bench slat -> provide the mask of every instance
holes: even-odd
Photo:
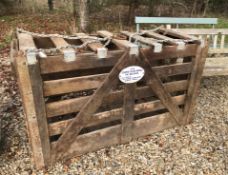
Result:
[[[217,24],[217,18],[184,18],[168,17],[136,17],[135,19],[135,23],[140,24],[152,23],[157,24],[215,24],[213,25]]]

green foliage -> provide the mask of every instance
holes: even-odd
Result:
[[[8,46],[10,43],[12,39],[11,35],[6,35],[3,41],[3,42],[0,43],[0,49],[2,49]]]

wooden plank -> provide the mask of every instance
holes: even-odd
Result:
[[[218,34],[220,33],[219,29],[202,29],[186,28],[181,28],[176,29],[172,29],[178,32],[179,31],[183,33],[185,33],[191,35],[213,35]]]
[[[98,47],[99,48],[103,48],[103,44],[99,41],[95,42],[97,43],[92,43],[88,44],[88,46],[92,51],[97,52]],[[77,33],[76,36],[81,37],[86,37],[89,36],[84,33]],[[85,43],[89,41],[91,41],[91,39],[79,39],[84,43]]]
[[[10,59],[12,71],[15,76],[16,74],[16,68],[17,70],[16,66],[16,60],[15,62],[16,55],[17,51],[18,53],[17,46],[17,41],[18,40],[14,39],[11,41],[10,48]]]
[[[46,104],[46,109],[47,117],[52,117],[66,114],[71,113],[78,112],[86,101],[91,97],[89,96],[85,97],[83,97],[65,100],[54,102],[53,102]],[[108,106],[114,103],[123,103],[121,98],[124,94],[122,90],[120,91],[116,91],[112,92],[105,97],[104,98],[104,102],[103,100],[102,106]],[[164,85],[168,92],[172,92],[181,91],[187,90],[188,82],[187,80],[181,80],[183,81],[179,81],[166,83]],[[135,99],[139,99],[149,97],[154,95],[154,94],[147,85],[136,89]]]
[[[67,93],[80,91],[85,90],[95,89],[98,88],[108,75],[108,73],[104,73],[106,74],[100,74],[85,76],[79,77],[69,78],[54,80],[44,81],[43,86],[44,92],[44,96],[49,96]],[[161,77],[174,76],[172,75],[187,74],[191,72],[192,63],[178,63],[176,64],[166,65],[162,66],[158,66],[154,67],[154,69],[157,75]]]
[[[210,54],[227,54],[228,52],[228,48],[222,48],[224,49],[218,48],[210,48],[208,52]]]
[[[153,49],[146,49],[148,48],[142,49],[147,57],[150,59],[157,60],[165,59],[170,58],[181,58],[185,57],[194,56],[195,51],[196,53],[197,45],[195,44],[189,44],[184,47],[186,48],[182,50],[178,50],[177,47],[178,46],[167,46],[163,47],[162,52],[158,53],[153,52]]]
[[[121,135],[120,137],[121,143],[125,143],[131,141],[132,137],[132,127],[134,119],[135,111],[134,111],[136,92],[136,83],[132,83],[130,84],[124,84],[124,94],[122,114],[121,120]],[[128,58],[128,66],[135,65],[136,63],[136,55],[130,55]]]
[[[143,51],[140,51],[141,60],[139,60],[146,72],[145,77],[146,80],[148,85],[154,92],[171,114],[171,115],[177,124],[182,124],[183,120],[183,113],[180,109],[173,101],[170,94],[168,92],[165,88],[160,79],[156,74],[153,69],[149,62],[149,61],[144,54]]]
[[[221,41],[220,48],[223,49],[224,48],[225,40],[225,35],[223,33],[221,36]]]
[[[184,109],[184,116],[185,122],[186,124],[192,121],[193,115],[192,117],[194,107],[196,102],[196,98],[197,98],[199,92],[198,92],[202,75],[205,62],[208,48],[208,45],[204,45],[206,46],[203,48],[199,45],[196,53],[196,57],[192,59],[193,65],[192,72],[190,78],[189,87],[188,87],[186,103]]]
[[[214,35],[213,38],[213,48],[216,49],[217,48],[218,36],[219,35]]]
[[[173,41],[170,41],[174,39],[169,37],[168,37],[164,35],[162,35],[158,33],[156,33],[152,31],[148,30],[149,31],[143,31],[141,32],[145,33],[146,36],[152,37],[156,39],[163,40],[167,40],[167,43],[174,45],[177,45],[177,43]]]
[[[156,47],[157,44],[159,44],[156,39],[150,38],[146,38],[139,35],[137,35],[131,32],[126,31],[122,31],[121,33],[138,41],[144,44],[146,44],[150,46]]]
[[[86,127],[95,126],[99,124],[117,120],[120,119],[123,114],[123,108],[117,108],[112,110],[98,113],[94,114],[89,121],[85,126]],[[137,104],[133,107],[135,115],[139,115],[145,113],[154,111],[161,110],[165,108],[163,104],[162,104],[160,100],[158,100],[154,101]],[[70,122],[72,122],[73,119],[69,119],[69,120],[62,121],[49,124],[49,130],[50,136],[57,135],[63,133],[65,129]],[[179,105],[180,105],[184,104],[185,100],[185,95],[181,95],[173,97],[172,96],[173,101]]]
[[[68,47],[69,45],[63,38],[53,37],[50,38],[53,43],[57,48],[64,47]]]
[[[106,128],[92,132],[88,133],[89,134],[80,135],[76,138],[72,144],[66,152],[63,158],[66,159],[84,154],[88,152],[95,151],[102,148],[121,143],[119,137],[121,129],[121,125],[118,125],[110,127]],[[146,118],[134,121],[133,126],[133,137],[136,138],[140,136],[144,136],[170,128],[171,128],[177,125],[176,124],[172,119],[172,117],[168,114],[170,113],[166,113],[162,114]],[[56,142],[52,142],[52,148],[56,148]]]
[[[115,65],[119,59],[119,58],[123,53],[125,51],[121,50],[116,50],[118,51],[109,51],[108,54],[107,58],[99,59],[98,60],[97,54],[91,53],[86,54],[86,53],[81,54],[77,54],[77,58],[76,60],[69,63],[64,61],[64,60],[63,56],[48,56],[48,58],[46,59],[41,59],[40,61],[41,73],[44,74],[60,72],[72,71],[98,68],[109,67]]]
[[[79,54],[77,55],[77,59],[74,61],[69,63],[65,62],[63,57],[59,56],[49,56],[48,59],[40,59],[40,61],[41,73],[44,74],[60,72],[72,71],[90,69],[97,68],[108,67],[112,66],[116,64],[119,58],[123,53],[122,49],[121,51],[109,51],[108,53],[108,57],[103,59],[98,59],[96,54]],[[154,53],[151,49],[145,49],[145,54],[146,54],[148,58],[152,58],[156,60],[161,59],[171,58],[184,57],[193,56],[193,55],[196,51],[196,44],[188,44],[190,45],[186,45],[185,49],[181,50],[177,50],[177,46],[169,46],[163,47],[162,52],[158,53]]]
[[[191,39],[197,40],[197,38],[193,36],[189,35],[185,33],[181,33],[179,30],[178,32],[170,29],[159,28],[156,32],[160,32],[166,35],[169,35],[175,38],[188,40],[188,39],[192,40]]]
[[[60,79],[56,80],[44,81],[44,96],[48,96],[73,92],[84,90],[94,89],[98,87],[99,87],[102,82],[106,78],[108,74],[96,74],[98,75],[93,75],[80,77],[72,78]]]
[[[113,38],[113,34],[111,32],[105,31],[100,31],[96,32],[99,33],[97,34],[103,37],[108,37],[112,38],[112,42],[118,46],[119,47],[125,49],[131,48],[135,49],[133,48],[138,48],[138,46],[134,44],[129,42],[130,41],[125,40],[115,39]],[[131,53],[131,50],[130,51]]]
[[[120,71],[126,64],[126,57],[128,57],[129,52],[126,52],[119,60],[110,73],[106,78],[102,85],[96,91],[83,107],[77,115],[75,119],[71,122],[62,135],[59,139],[57,143],[53,157],[53,161],[57,160],[62,157],[62,156],[67,149],[68,151],[68,149],[73,142],[72,138],[76,137],[84,126],[87,121],[91,118],[91,116],[100,106],[104,97],[104,96],[108,94],[112,88],[116,86],[118,82],[117,78]]]
[[[25,114],[26,122],[27,130],[28,128],[29,139],[33,154],[32,153],[34,164],[35,162],[35,167],[39,169],[43,168],[46,166],[46,162],[45,158],[43,154],[42,145],[42,141],[40,137],[39,128],[38,122],[36,117],[35,104],[34,98],[32,92],[32,88],[29,76],[29,74],[26,59],[23,55],[25,54],[20,52],[19,51],[18,57],[15,58],[15,62],[18,80],[19,87],[21,96],[22,96],[23,107]]]
[[[36,46],[33,39],[32,35],[31,35],[24,33],[19,33],[17,34],[19,45],[19,50],[23,51],[24,52],[29,49],[36,49]]]
[[[153,24],[217,24],[218,19],[216,18],[187,18],[169,17],[137,17],[139,16],[135,17],[135,23],[138,24],[148,24],[146,23]]]
[[[206,61],[203,73],[203,76],[215,76],[224,75],[228,75],[228,57],[219,57],[217,58],[207,58]]]
[[[50,153],[51,155],[50,149],[50,145],[48,128],[47,121],[45,106],[45,103],[43,93],[42,79],[40,73],[39,63],[37,62],[34,64],[28,64],[28,68],[30,79],[32,91],[33,101],[34,99],[35,117],[36,117],[39,130],[39,136],[41,141],[41,145],[42,153],[44,158],[45,164],[47,167],[50,163]]]

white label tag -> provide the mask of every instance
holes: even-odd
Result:
[[[27,59],[27,63],[30,65],[36,64],[37,62],[36,56],[36,52],[32,51],[28,51],[26,55]]]
[[[185,48],[185,43],[181,41],[178,41],[176,42],[178,46],[177,45],[177,50],[184,50]]]
[[[138,45],[132,44],[130,46],[130,53],[128,54],[133,55],[138,55],[139,53],[139,49]]]
[[[154,52],[157,53],[161,52],[162,50],[162,44],[158,43],[154,43],[153,46],[154,44]]]
[[[107,49],[105,48],[98,48],[97,50],[97,54],[98,58],[102,59],[103,58],[107,58]]]
[[[76,54],[74,50],[72,49],[65,49],[64,51],[63,49],[64,57],[64,61],[67,62],[71,62],[76,60]]]
[[[144,69],[142,67],[138,66],[130,66],[125,68],[119,73],[119,77],[120,81],[126,84],[136,83],[136,82],[140,81],[143,77],[145,73]]]

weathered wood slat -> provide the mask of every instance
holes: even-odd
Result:
[[[196,57],[194,58],[193,59],[193,66],[192,71],[189,82],[189,86],[188,88],[186,101],[184,109],[184,116],[185,122],[186,124],[192,121],[193,117],[193,112],[196,101],[197,96],[198,96],[201,77],[202,77],[204,65],[205,64],[208,47],[207,45],[202,48],[203,47],[199,45],[196,53]]]
[[[100,85],[104,80],[107,76],[107,74],[96,74],[98,75],[82,76],[84,77],[69,78],[56,80],[44,81],[44,96],[49,96],[54,95],[61,94],[78,91],[85,90],[94,89],[100,86]]]
[[[228,57],[219,57],[217,58],[207,58],[206,61],[203,73],[203,76],[215,76],[224,75],[228,75]]]
[[[86,122],[90,119],[92,114],[99,108],[105,95],[110,92],[111,89],[117,85],[118,81],[117,77],[120,71],[126,64],[126,57],[128,57],[129,52],[126,52],[119,60],[105,80],[92,96],[82,108],[75,118],[69,125],[63,133],[61,137],[60,137],[58,141],[55,149],[55,153],[53,156],[53,161],[57,160],[62,157],[71,145],[73,143],[73,139],[72,138],[76,137],[84,126]]]
[[[128,48],[132,47],[136,47],[138,46],[134,44],[129,42],[130,41],[117,39],[112,39],[112,42],[121,48],[125,49]],[[113,36],[114,35],[110,32],[103,30],[105,31],[98,31],[97,34],[103,37],[108,37],[112,38]]]
[[[43,96],[42,77],[41,79],[39,64],[37,61],[36,64],[28,64],[28,68],[31,85],[33,98],[34,102],[35,113],[35,117],[36,117],[39,130],[39,136],[41,140],[41,146],[43,157],[44,155],[45,164],[48,165],[50,164],[51,153],[50,148],[50,144],[48,128],[47,121],[45,106],[45,102]]]
[[[123,108],[117,108],[112,110],[98,113],[94,114],[89,121],[85,126],[86,127],[94,126],[103,123],[113,121],[120,119],[122,119],[121,118],[123,114]],[[131,109],[134,109],[135,115],[139,115],[145,113],[163,109],[165,108],[163,104],[159,101],[161,100],[155,100],[157,101],[148,102],[137,104]],[[49,128],[50,136],[61,134],[65,129],[70,122],[72,122],[73,119],[69,119],[71,120],[67,120],[49,124]],[[182,95],[173,97],[172,98],[176,104],[180,105],[184,104],[185,100],[185,95]]]
[[[218,36],[219,35],[214,35],[213,38],[213,48],[217,48]]]
[[[79,77],[62,79],[56,80],[44,81],[44,96],[48,96],[73,92],[84,90],[94,89],[98,87],[99,87],[102,82],[106,78],[108,74],[96,74],[98,75],[94,75]],[[185,74],[190,73],[192,68],[191,69],[192,65],[191,63],[185,63],[181,64],[175,64],[171,65],[159,66],[153,68],[158,76],[163,77],[171,76],[174,75]]]
[[[225,40],[225,35],[223,34],[221,35],[221,39],[220,48],[223,49],[224,48]]]
[[[149,59],[157,60],[171,58],[181,58],[185,57],[194,56],[194,54],[196,51],[197,45],[195,44],[189,44],[184,47],[186,48],[182,50],[178,50],[177,47],[179,46],[167,46],[162,49],[162,52],[158,53],[153,52],[153,49],[142,49],[145,54],[148,58]]]
[[[170,29],[159,28],[156,32],[160,32],[167,35],[173,36],[175,38],[184,39],[189,40],[187,39],[192,39],[197,40],[197,38],[188,34],[184,33],[183,33],[179,31],[178,32]]]
[[[92,53],[77,54],[76,57],[77,59],[74,61],[67,63],[69,62],[65,62],[63,57],[61,56],[50,56],[46,59],[41,59],[40,61],[41,73],[44,74],[61,72],[72,71],[76,71],[88,69],[100,68],[104,67],[108,67],[112,66],[116,64],[119,58],[123,53],[123,50],[118,50],[116,51],[109,51],[108,54],[107,58],[99,59],[98,58],[96,54]]]
[[[92,51],[97,52],[98,47],[99,48],[103,48],[103,44],[101,42],[97,41],[96,43],[92,43],[88,44],[88,46]],[[76,36],[82,37],[86,37],[89,36],[84,33],[77,33]],[[92,40],[88,39],[82,39],[80,40],[84,43]]]
[[[142,60],[140,61],[146,72],[145,77],[146,80],[148,85],[154,92],[162,102],[167,109],[168,109],[171,114],[171,115],[177,124],[182,124],[183,120],[183,113],[180,109],[173,101],[170,94],[168,92],[165,88],[158,76],[157,76],[149,62],[149,61],[146,57],[143,52],[140,52],[141,58]]]
[[[66,100],[59,101],[46,104],[46,109],[47,117],[52,117],[66,114],[71,113],[78,112],[86,101],[92,96],[87,96],[89,97],[83,97]],[[183,81],[178,81],[174,82],[166,83],[164,85],[168,92],[172,92],[181,91],[187,90],[188,82],[187,80],[181,80]],[[109,94],[105,97],[104,98],[103,105],[101,106],[108,106],[114,103],[122,103],[123,91],[116,91]],[[154,95],[154,94],[147,85],[143,87],[140,87],[136,89],[135,99],[139,99],[149,97]]]
[[[156,39],[163,40],[168,40],[168,42],[166,43],[177,45],[174,41],[170,41],[172,40],[172,38],[162,35],[158,33],[156,33],[153,31],[149,31],[151,30],[147,31],[143,31],[141,32],[145,33],[146,36],[152,37]]]
[[[218,48],[210,48],[208,52],[210,54],[227,54],[228,52],[228,48],[222,48],[224,49]],[[213,57],[216,59],[217,59],[217,57]]]
[[[119,137],[121,129],[121,125],[117,125],[107,128],[106,128],[99,130],[86,134],[78,136],[70,147],[66,152],[64,158],[67,159],[71,157],[78,156],[88,152],[97,150],[102,148],[120,143],[120,141]],[[144,136],[176,126],[175,122],[174,122],[169,114],[170,113],[165,113],[163,114],[162,114],[146,118],[134,121],[133,123],[133,127],[132,134],[133,132],[133,137],[136,138],[140,136]],[[52,144],[52,148],[56,148],[56,144],[54,141]]]
[[[150,46],[156,47],[156,45],[160,44],[156,42],[158,41],[157,40],[152,38],[146,38],[139,35],[137,35],[131,32],[126,31],[122,31],[121,33],[138,41],[144,44],[146,44]]]
[[[40,169],[48,165],[49,157],[50,156],[49,151],[50,149],[48,145],[49,144],[47,138],[48,137],[46,128],[45,123],[46,117],[41,115],[44,112],[44,108],[40,109],[41,111],[37,111],[38,109],[36,105],[38,105],[38,107],[43,104],[37,104],[37,103],[42,96],[42,90],[41,92],[38,88],[36,93],[35,91],[35,96],[33,96],[34,90],[37,90],[36,89],[34,81],[31,85],[31,81],[28,68],[26,58],[25,58],[23,53],[19,52],[17,58],[15,58],[16,71],[18,79],[20,92],[22,96],[23,105],[25,113],[26,121],[26,125],[29,132],[29,142],[30,142],[33,153],[33,160],[35,164],[36,168]],[[41,120],[43,120],[44,124],[42,126]],[[36,72],[38,68],[36,67],[34,71]],[[41,129],[45,129],[42,131],[45,133],[42,133]],[[38,113],[40,116],[37,118]],[[32,69],[34,68],[30,68],[30,70]],[[42,150],[45,149],[47,150]]]
[[[29,49],[36,49],[36,45],[35,44],[32,36],[28,34],[24,33],[20,33],[16,36],[18,36],[19,47],[19,51],[20,50],[24,52]]]
[[[218,34],[220,33],[219,29],[201,29],[197,28],[199,29],[187,28],[181,28],[177,29],[172,29],[178,32],[179,31],[183,33],[185,33],[191,35],[213,35]]]
[[[48,59],[41,59],[40,61],[41,73],[44,74],[60,72],[72,71],[74,71],[97,68],[108,67],[112,66],[116,64],[119,58],[123,53],[123,51],[109,51],[108,53],[108,57],[103,59],[98,59],[96,54],[78,54],[76,60],[69,63],[65,62],[63,57],[59,56],[49,56]],[[196,47],[195,43],[190,45],[186,45],[185,49],[181,50],[177,50],[177,46],[168,46],[164,48],[163,49],[161,53],[153,53],[152,50],[144,49],[148,51],[145,54],[149,57],[147,58],[160,59],[161,59],[183,57],[193,56],[193,55],[196,51]]]
[[[62,47],[66,47],[70,45],[62,38],[52,37],[50,38],[54,45],[58,48]]]

